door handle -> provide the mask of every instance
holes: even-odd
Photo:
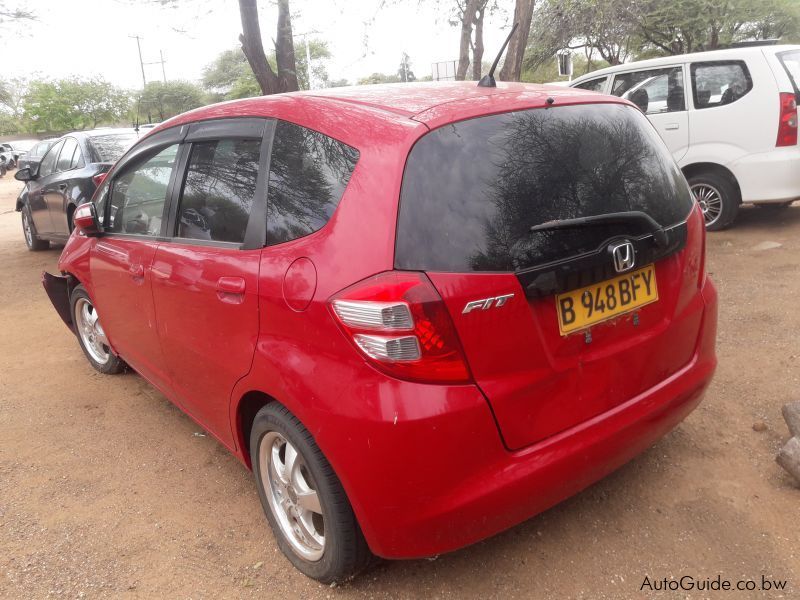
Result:
[[[678,130],[679,128],[679,124],[677,123],[669,123],[671,124],[666,124],[665,127],[666,130]]]
[[[218,298],[223,302],[235,304],[239,304],[243,302],[246,285],[245,280],[240,277],[220,277],[217,283],[216,290]]]

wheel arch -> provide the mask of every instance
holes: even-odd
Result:
[[[694,176],[706,173],[713,173],[725,177],[735,187],[739,200],[741,204],[741,189],[738,181],[732,171],[725,167],[717,163],[707,162],[697,162],[682,167],[683,174],[687,180]]]
[[[253,423],[258,412],[265,406],[271,403],[278,402],[276,398],[266,393],[259,390],[250,390],[242,395],[237,404],[236,408],[235,429],[235,435],[237,442],[240,446],[242,459],[245,465],[252,470],[252,463],[250,453],[250,436]]]

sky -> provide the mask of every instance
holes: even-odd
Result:
[[[0,25],[0,56],[17,58],[3,61],[0,77],[55,78],[100,76],[114,84],[129,89],[142,88],[142,77],[135,36],[140,35],[143,61],[152,63],[160,60],[159,52],[164,52],[166,79],[199,80],[203,68],[224,50],[237,47],[241,25],[237,0],[174,0],[109,0],[5,0],[6,7],[20,6],[35,12],[38,18],[33,22]],[[413,71],[419,77],[431,74],[431,63],[458,59],[459,29],[448,24],[447,8],[455,0],[291,0],[296,52],[303,52],[303,32],[328,42],[332,57],[327,66],[330,80],[347,79],[351,83],[374,72],[397,73],[403,51],[409,54]],[[488,16],[484,27],[485,61],[492,61],[503,40],[513,12],[513,0],[499,0],[505,11]],[[277,8],[271,0],[259,0],[260,21],[265,47],[268,52],[275,35]],[[161,64],[145,65],[146,81],[162,79]]]

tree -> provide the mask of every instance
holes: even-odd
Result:
[[[22,102],[22,116],[26,129],[32,132],[54,132],[92,128],[102,124],[114,124],[125,118],[130,106],[130,95],[101,79],[86,80],[71,78],[52,82],[44,81],[31,82]]]
[[[509,43],[505,57],[504,62],[499,74],[499,79],[505,81],[519,81],[521,76],[522,66],[525,51],[527,44],[531,26],[534,8],[535,0],[516,0],[513,21],[513,23],[518,23],[518,29]]]
[[[277,73],[269,64],[262,42],[258,15],[257,0],[239,0],[240,15],[242,24],[242,33],[240,37],[243,52],[264,95],[299,90],[289,7],[289,0],[277,0],[278,10],[277,34],[275,42],[275,49]]]
[[[407,82],[411,82],[416,81],[416,77],[411,69],[411,64],[409,55],[405,52],[403,52],[400,65],[398,71],[397,76],[399,81]]]
[[[362,78],[357,81],[358,85],[378,84],[389,83],[398,83],[400,80],[397,75],[388,75],[376,72],[366,77]]]
[[[147,115],[148,120],[155,119],[162,121],[181,113],[203,105],[203,92],[197,85],[184,81],[167,81],[166,83],[155,81],[147,84],[139,96],[137,104],[137,120],[142,115]]]
[[[489,0],[457,0],[457,18],[461,28],[459,51],[459,59],[456,71],[456,80],[465,80],[471,62],[473,66],[472,79],[480,79],[483,53],[484,49],[483,36],[483,22],[485,13]],[[472,57],[470,61],[470,50],[472,50]]]

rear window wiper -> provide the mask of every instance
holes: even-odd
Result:
[[[668,243],[668,237],[663,227],[649,215],[641,211],[626,211],[598,215],[551,221],[532,226],[529,231],[532,232],[579,228],[618,223],[622,224],[629,223],[639,223],[644,225],[653,236],[654,240],[659,247],[665,247]]]

